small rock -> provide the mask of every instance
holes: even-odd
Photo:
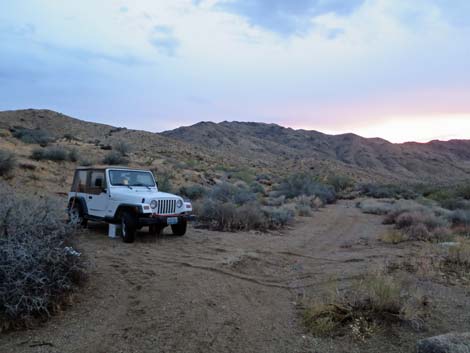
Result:
[[[449,333],[451,334],[442,335],[428,338],[420,340],[417,344],[417,353],[470,353],[470,333]]]

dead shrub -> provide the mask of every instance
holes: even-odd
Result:
[[[0,330],[27,326],[39,319],[46,318],[59,309],[61,304],[67,300],[71,292],[85,277],[85,267],[82,256],[73,249],[73,231],[63,221],[61,212],[62,208],[59,204],[50,199],[21,198],[5,185],[0,185],[0,243]]]

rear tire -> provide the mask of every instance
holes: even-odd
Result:
[[[87,225],[87,220],[84,216],[84,212],[82,206],[79,204],[75,204],[72,206],[71,204],[68,210],[68,223],[71,225],[86,227]]]
[[[121,216],[121,230],[122,238],[123,242],[128,243],[133,243],[135,239],[136,227],[134,218],[132,214],[127,212],[123,212]]]
[[[183,219],[182,222],[175,225],[171,225],[173,235],[177,236],[181,236],[185,235],[187,227],[187,221]]]

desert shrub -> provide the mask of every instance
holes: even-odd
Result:
[[[334,336],[344,334],[348,334],[357,339],[364,340],[373,334],[380,327],[406,323],[416,328],[422,328],[424,320],[425,308],[428,304],[426,299],[411,289],[404,291],[405,283],[385,274],[376,274],[367,276],[355,282],[350,290],[337,290],[331,295],[308,305],[304,311],[303,322],[310,332],[318,336]]]
[[[53,313],[67,298],[71,292],[85,277],[85,267],[82,257],[73,248],[73,231],[63,222],[61,205],[49,199],[23,198],[19,197],[5,186],[1,184],[0,191],[0,198],[2,202],[0,206],[0,330],[28,325],[36,319],[47,317]]]
[[[188,198],[191,200],[197,200],[201,198],[207,194],[208,190],[204,187],[200,185],[192,185],[190,186],[184,186],[180,188],[179,193],[179,194]]]
[[[223,183],[216,186],[195,204],[194,208],[198,218],[199,226],[208,228],[225,231],[247,230],[254,229],[261,230],[276,229],[285,226],[293,217],[293,212],[277,207],[262,207],[255,194],[246,186]]]
[[[383,198],[406,199],[415,199],[418,195],[414,191],[408,188],[396,185],[391,185],[369,184],[364,184],[359,187],[359,191],[364,195],[369,197],[378,198]]]
[[[451,212],[449,216],[449,221],[451,221],[454,226],[459,226],[470,227],[470,211],[468,210],[456,210],[452,212]]]
[[[330,185],[323,184],[315,180],[315,178],[307,174],[294,174],[281,181],[276,190],[277,195],[283,195],[287,198],[293,198],[304,195],[307,196],[316,196],[322,200],[322,202],[326,204],[335,202],[336,198],[336,194],[334,188]]]
[[[129,162],[127,158],[120,153],[116,151],[111,151],[104,157],[103,162],[104,164],[109,165],[127,165]]]
[[[12,129],[12,135],[16,138],[20,140],[25,143],[32,144],[38,144],[42,146],[46,146],[50,143],[54,142],[55,140],[49,133],[43,130],[39,129],[31,129],[20,127]]]
[[[63,149],[59,147],[48,147],[44,148],[36,148],[32,151],[31,158],[35,160],[49,160],[59,162],[68,160],[69,156],[66,150]]]
[[[172,178],[173,180],[173,176],[171,173],[167,172],[161,172],[157,174],[155,171],[154,175],[156,175],[157,182],[159,191],[168,192],[170,193],[173,192],[173,186],[171,182]]]
[[[13,171],[16,166],[16,156],[11,152],[4,150],[0,150],[0,176],[5,176],[9,175]]]
[[[327,183],[332,186],[336,192],[340,192],[351,188],[354,186],[354,180],[348,177],[339,175],[335,175],[337,176],[331,176],[327,179]]]
[[[82,157],[78,162],[79,165],[81,166],[88,167],[86,166],[91,166],[95,163],[90,159],[89,159],[86,157]]]
[[[251,202],[256,200],[256,195],[251,190],[246,187],[242,186],[238,186],[228,183],[222,183],[213,187],[209,193],[208,198],[222,202],[230,202],[237,205],[241,205],[246,203]]]
[[[250,187],[250,189],[253,193],[260,194],[264,195],[265,194],[265,190],[263,186],[260,183],[256,182],[252,182],[249,187]]]
[[[72,148],[68,150],[68,160],[72,162],[77,162],[79,159],[79,152],[76,148]]]
[[[131,151],[131,146],[127,143],[123,141],[119,141],[113,145],[112,148],[113,150],[117,152],[123,156],[127,156]]]
[[[391,202],[382,202],[372,199],[368,199],[360,202],[355,205],[359,208],[365,213],[368,214],[382,215],[386,215],[393,211],[395,208],[393,203]]]
[[[286,207],[267,207],[262,209],[267,220],[268,228],[271,229],[275,229],[284,227],[288,225],[293,221],[294,217],[294,212],[290,209]]]

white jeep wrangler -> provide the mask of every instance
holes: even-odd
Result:
[[[71,191],[68,197],[68,205],[69,223],[86,226],[88,220],[104,222],[121,225],[122,238],[124,242],[134,242],[136,230],[140,229],[145,226],[149,226],[149,231],[154,234],[159,234],[167,225],[171,226],[174,235],[182,236],[186,233],[187,221],[193,220],[191,203],[178,196],[158,191],[158,185],[151,171],[122,168],[79,168],[75,171],[75,175]]]

